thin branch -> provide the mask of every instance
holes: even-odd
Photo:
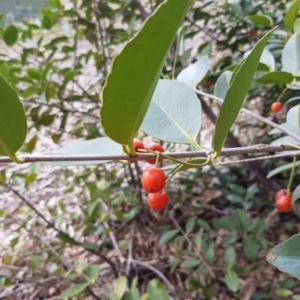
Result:
[[[126,267],[126,271],[125,273],[127,277],[129,276],[130,272],[130,268],[132,261],[132,251],[133,245],[134,229],[134,223],[131,227],[130,236],[130,238],[128,250],[128,254]]]
[[[180,231],[184,238],[190,245],[195,252],[195,253],[198,257],[201,262],[207,270],[209,274],[210,274],[212,278],[216,278],[215,274],[214,273],[210,267],[204,259],[202,255],[199,251],[198,249],[193,243],[188,236],[180,226],[173,216],[172,212],[171,211],[169,215],[176,228]]]
[[[296,141],[300,143],[300,136],[296,134],[269,120],[259,115],[244,108],[243,108],[239,111],[247,115],[272,127],[277,129],[283,133],[291,137]],[[200,95],[205,96],[214,100],[221,104],[223,103],[223,99],[220,98],[206,93],[198,90],[194,89],[195,92]]]
[[[154,273],[159,277],[160,277],[163,282],[165,283],[169,290],[173,292],[175,295],[176,291],[175,288],[172,284],[164,275],[164,274],[157,269],[153,267],[152,266],[140,261],[133,259],[132,258],[132,263],[136,263],[135,264],[143,267],[147,269],[148,269]]]
[[[14,194],[28,206],[44,221],[47,225],[58,233],[63,234],[67,234],[61,230],[54,225],[55,224],[46,219],[43,214],[23,196],[17,191],[6,184],[0,183],[0,185],[12,192]],[[98,251],[90,249],[84,249],[89,252],[94,254],[102,259],[107,263],[109,264],[116,278],[118,277],[118,273],[116,269],[115,264],[109,259]],[[73,239],[75,244],[80,247],[81,247],[81,243]]]
[[[143,18],[147,18],[148,17],[148,13],[147,12],[143,6],[139,1],[140,0],[132,0],[133,5],[139,10]]]
[[[24,163],[39,162],[65,162],[96,161],[125,161],[134,162],[157,158],[155,154],[150,154],[138,153],[135,157],[131,157],[127,155],[59,155],[21,155],[17,157],[24,159]],[[245,154],[265,153],[276,152],[290,151],[295,149],[294,147],[281,145],[273,145],[259,144],[252,146],[244,147],[228,148],[224,148],[221,152],[221,156],[229,156]],[[170,152],[165,152],[166,155],[173,158],[197,158],[206,157],[212,150],[210,149],[200,151],[190,151],[178,153]],[[12,163],[13,162],[10,158],[6,157],[0,157],[0,164]],[[298,155],[298,150],[292,154],[294,155]]]

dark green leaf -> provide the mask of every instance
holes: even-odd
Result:
[[[131,154],[134,154],[133,143],[133,139],[140,127],[148,108],[164,64],[166,55],[187,12],[193,0],[169,0],[159,5],[156,10],[147,20],[141,29],[133,39],[126,44],[121,53],[114,58],[111,71],[106,81],[102,96],[101,122],[107,136],[119,143],[126,146],[126,151]]]
[[[185,226],[186,233],[188,234],[193,231],[194,228],[196,223],[196,219],[198,218],[195,217],[191,217],[193,218],[190,218],[187,222]]]
[[[300,251],[299,253],[300,245],[300,234],[298,234],[293,236],[289,239],[280,244],[275,247],[268,253],[267,257],[267,261],[271,264],[277,267],[280,271],[288,273],[292,276],[300,280]]]
[[[245,255],[249,260],[253,261],[257,258],[258,252],[258,246],[254,239],[248,236],[245,236],[243,239],[243,250]]]
[[[178,230],[171,230],[164,232],[159,241],[159,246],[161,246],[167,243],[168,243],[176,237],[178,233]]]
[[[256,79],[257,82],[264,84],[285,84],[293,82],[294,76],[290,73],[282,71],[275,71],[263,75],[257,78]]]
[[[16,156],[16,152],[20,149],[24,142],[26,138],[27,132],[27,122],[23,106],[15,90],[11,88],[4,78],[0,75],[0,138],[0,155],[9,156],[13,160],[17,162],[21,162]]]
[[[234,271],[230,270],[231,271],[228,271],[225,277],[225,281],[227,286],[231,291],[236,292],[237,292],[239,287],[239,283],[237,275]]]
[[[71,237],[67,234],[62,232],[60,232],[59,234],[58,232],[57,238],[58,238],[63,241],[63,242],[68,243],[71,245],[78,245],[78,243]]]
[[[213,139],[213,148],[215,152],[215,157],[219,156],[225,142],[227,135],[239,112],[242,107],[252,80],[257,68],[260,58],[260,57],[269,38],[275,29],[273,29],[264,36],[254,47],[249,55],[245,58],[241,64],[237,66],[237,71],[233,73],[231,81],[230,86],[226,95],[223,103],[221,107],[220,112],[216,124],[215,131]]]
[[[193,90],[183,83],[172,80],[159,80],[159,82],[156,89],[148,111],[140,129],[148,134],[165,141],[180,143],[188,143],[199,149],[199,147],[196,140],[200,130],[201,124],[201,107],[200,102]]]
[[[285,15],[284,20],[284,24],[287,30],[290,31],[293,29],[293,25],[298,12],[299,0],[294,0],[290,5]]]
[[[3,38],[5,42],[8,46],[12,46],[13,45],[17,42],[18,38],[18,30],[16,26],[12,25],[11,25],[5,30]]]
[[[68,297],[72,297],[78,295],[86,289],[89,285],[89,283],[81,283],[72,286],[64,291],[60,296],[65,298]]]
[[[249,220],[244,210],[237,209],[233,214],[233,220],[238,229],[243,232],[247,232],[249,228],[250,224]]]

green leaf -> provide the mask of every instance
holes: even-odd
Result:
[[[180,82],[186,83],[189,87],[194,87],[201,82],[207,73],[209,69],[210,62],[207,56],[203,56],[195,63],[189,66],[184,69],[178,74],[177,79]]]
[[[293,236],[289,239],[280,244],[275,247],[268,253],[267,257],[267,261],[271,264],[277,267],[280,271],[288,273],[292,276],[300,280],[300,251],[299,253],[300,245],[300,234],[298,234]]]
[[[186,259],[188,260],[184,260],[181,264],[181,268],[186,269],[193,269],[199,267],[201,263],[198,259]]]
[[[253,261],[257,258],[258,252],[258,246],[254,239],[248,236],[245,236],[243,239],[243,249],[244,253],[249,260]]]
[[[254,47],[249,55],[245,58],[241,64],[237,66],[237,71],[233,73],[231,83],[222,105],[220,111],[218,118],[216,122],[215,131],[213,139],[213,148],[215,152],[215,157],[219,156],[225,142],[227,135],[239,112],[243,105],[245,99],[253,77],[256,71],[260,58],[260,57],[269,38],[275,29],[273,29],[266,34]]]
[[[249,219],[246,214],[244,210],[238,209],[239,210],[235,210],[233,214],[233,220],[236,226],[240,231],[245,233],[246,232],[248,231],[250,224]]]
[[[71,245],[78,245],[78,243],[71,237],[67,234],[62,232],[61,232],[57,234],[57,238],[58,238],[63,241],[63,242],[68,243]]]
[[[270,16],[262,15],[250,15],[252,16],[248,16],[248,17],[253,24],[259,26],[269,27],[273,26],[273,21],[271,17]]]
[[[293,82],[294,76],[290,73],[282,71],[275,71],[263,75],[257,78],[256,79],[257,82],[264,84],[285,84]]]
[[[196,234],[194,238],[194,242],[198,250],[201,250],[202,246],[202,231],[200,231],[200,232]]]
[[[140,127],[148,108],[163,67],[167,53],[188,10],[193,1],[189,0],[184,1],[180,0],[169,0],[159,5],[156,10],[146,21],[143,26],[134,38],[127,43],[119,55],[114,58],[111,71],[104,86],[102,96],[102,107],[100,113],[102,125],[107,136],[118,143],[128,146],[125,148],[129,154],[134,154],[133,143],[133,139]]]
[[[46,153],[46,155],[55,155],[59,156],[72,155],[121,155],[123,154],[121,146],[110,139],[106,137],[96,139],[76,142],[70,145],[53,150],[50,152]],[[46,162],[47,164],[54,165],[66,166],[79,165],[84,165],[99,164],[108,162],[108,160],[102,161],[66,161]]]
[[[289,170],[292,169],[293,165],[293,163],[288,163],[276,168],[270,172],[268,173],[267,178],[270,178],[276,175]],[[296,161],[295,167],[296,167],[300,166],[300,161],[298,161],[297,163]]]
[[[90,279],[91,283],[94,283],[96,280],[100,271],[100,266],[98,265],[90,265],[86,267],[85,267],[82,272],[86,277]]]
[[[192,145],[199,149],[199,147],[196,140],[201,127],[201,105],[199,100],[193,90],[183,83],[172,80],[159,80],[159,82],[156,89],[148,111],[140,129],[148,134],[165,141],[180,143],[187,143]]]
[[[236,260],[236,255],[235,251],[233,247],[228,247],[225,252],[224,257],[225,262],[225,266],[227,269],[231,269],[234,265]]]
[[[276,289],[275,292],[278,297],[282,297],[287,298],[289,296],[293,295],[293,292],[291,290],[284,288],[278,288],[280,289]]]
[[[89,283],[81,283],[72,286],[64,291],[60,296],[63,297],[72,297],[78,295],[86,289],[89,285]]]
[[[18,30],[16,26],[12,25],[11,25],[5,30],[3,38],[5,42],[8,46],[12,46],[13,45],[17,42],[18,38]]]
[[[191,219],[190,217],[185,225],[185,230],[187,234],[188,234],[193,231],[193,230],[195,226],[197,217],[192,217]]]
[[[294,190],[292,194],[292,203],[293,203],[299,199],[300,197],[300,183]]]
[[[11,88],[4,78],[0,75],[0,139],[0,155],[9,156],[13,160],[20,163],[22,162],[18,157],[17,159],[16,153],[21,147],[26,139],[27,131],[27,122],[23,106],[15,90]]]
[[[236,273],[234,271],[230,270],[226,273],[225,280],[227,286],[231,291],[236,292],[238,291],[239,285],[238,277]]]
[[[156,279],[152,279],[147,286],[148,300],[169,300],[170,298],[170,297],[167,290],[164,285],[157,280]]]
[[[284,24],[287,30],[290,31],[293,29],[293,25],[298,12],[299,0],[294,0],[289,7],[285,15],[284,20]]]
[[[300,32],[300,18],[297,18],[294,23],[293,26],[293,31],[299,34]]]
[[[232,75],[232,72],[230,71],[225,71],[218,79],[215,85],[214,92],[215,96],[220,97],[218,98],[224,99],[229,88]]]
[[[127,280],[125,276],[121,276],[115,280],[114,285],[114,291],[117,296],[119,300],[121,300],[124,294],[127,289]]]
[[[165,232],[164,232],[159,241],[159,246],[161,246],[169,242],[175,238],[176,235],[177,237],[178,231],[179,230],[170,230]]]
[[[298,33],[294,33],[289,39],[285,45],[282,51],[282,55],[281,59],[282,65],[282,70],[292,74],[295,76],[300,76],[300,50],[299,52],[300,46],[300,36]]]

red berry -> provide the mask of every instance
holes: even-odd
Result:
[[[150,207],[155,210],[159,210],[164,209],[168,202],[168,193],[164,190],[163,190],[159,193],[149,193],[149,194],[147,198],[147,202]]]
[[[283,190],[279,190],[278,193],[277,191],[274,197],[274,201],[276,202],[279,198],[283,196],[287,196],[287,191],[285,189],[281,189]]]
[[[142,141],[138,139],[133,139],[133,143],[135,151],[138,151],[138,149],[145,149],[145,147]]]
[[[208,89],[209,88],[214,85],[214,82],[211,80],[207,80],[205,85]]]
[[[276,209],[280,212],[285,212],[289,211],[292,205],[291,204],[291,197],[289,196],[281,196],[275,203],[275,205]]]
[[[157,193],[161,191],[164,187],[165,185],[166,177],[164,172],[162,169],[151,166],[144,171],[142,175],[141,180],[143,187],[147,192],[152,193]]]
[[[146,149],[148,149],[154,151],[164,152],[164,150],[162,146],[160,144],[156,143],[152,143],[148,145],[147,144]],[[156,163],[156,159],[148,159],[150,160],[145,160],[150,164],[154,164]]]
[[[282,103],[278,102],[274,102],[271,106],[272,113],[273,112],[279,112],[282,108],[283,107]]]
[[[251,32],[247,32],[246,35],[247,38],[251,38],[253,35],[253,33]]]

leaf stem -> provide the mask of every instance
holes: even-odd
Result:
[[[290,176],[288,185],[287,189],[287,193],[289,196],[290,192],[290,189],[293,181],[295,168],[296,158],[296,156],[294,156],[293,159],[293,165]]]

